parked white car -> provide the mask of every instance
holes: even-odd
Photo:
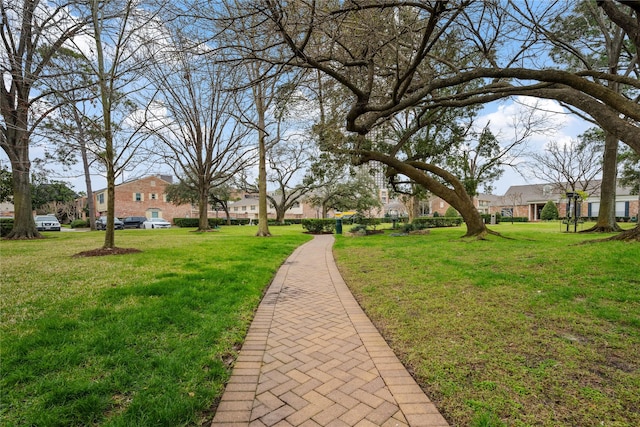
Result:
[[[53,215],[39,215],[34,218],[36,225],[37,231],[61,231],[61,226],[57,218]]]
[[[161,218],[152,218],[142,223],[142,228],[146,229],[165,228],[170,228],[171,224],[167,221]]]

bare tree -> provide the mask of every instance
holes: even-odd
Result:
[[[579,140],[573,140],[566,144],[555,142],[549,143],[542,154],[531,154],[532,161],[529,167],[533,176],[554,186],[556,191],[561,194],[568,192],[587,192],[595,190],[593,183],[603,169],[599,154],[599,149],[591,144],[585,144]]]
[[[99,106],[102,113],[100,127],[104,144],[99,157],[106,171],[107,189],[107,224],[103,249],[110,251],[115,249],[114,219],[115,215],[115,179],[140,153],[139,149],[147,137],[142,131],[146,126],[145,106],[134,103],[134,97],[144,89],[145,73],[149,58],[153,57],[153,50],[160,48],[154,41],[160,25],[155,19],[154,13],[149,9],[142,9],[139,0],[115,0],[107,1],[91,0],[89,4],[92,17],[92,33],[94,45],[89,52],[99,91]]]
[[[95,230],[96,213],[92,185],[92,166],[98,158],[98,154],[96,150],[99,146],[100,130],[96,123],[94,103],[96,88],[92,79],[93,75],[85,57],[68,49],[62,49],[58,54],[59,62],[55,67],[60,71],[57,76],[50,78],[47,82],[51,87],[51,93],[49,97],[53,104],[60,105],[56,112],[47,116],[43,127],[42,135],[49,143],[49,149],[54,153],[48,155],[54,161],[62,165],[66,176],[72,173],[74,165],[79,161],[82,166],[82,173],[85,182],[88,214],[90,229]],[[64,69],[74,69],[75,73],[66,73]]]
[[[10,160],[12,169],[15,218],[13,229],[6,238],[25,239],[41,237],[36,228],[32,213],[30,189],[30,144],[32,134],[46,116],[55,110],[56,106],[43,103],[43,99],[49,94],[45,83],[50,65],[56,60],[56,54],[64,45],[82,32],[90,18],[87,14],[83,14],[74,8],[76,2],[63,0],[43,2],[35,0],[2,1],[0,7],[2,35],[2,49],[0,49],[0,66],[2,70],[3,82],[0,91],[0,109],[2,116],[0,145]]]
[[[158,104],[149,109],[147,127],[162,144],[157,151],[163,154],[164,160],[182,180],[183,184],[189,185],[198,195],[199,223],[198,231],[210,230],[207,215],[212,188],[220,187],[255,160],[255,144],[249,144],[251,128],[240,122],[236,92],[229,89],[237,86],[234,72],[228,64],[211,52],[193,50],[188,41],[177,30],[171,37],[171,43],[164,55],[156,55],[151,74],[152,85],[156,88],[155,99]]]
[[[267,154],[269,169],[267,176],[267,180],[276,186],[276,190],[267,196],[271,204],[276,211],[276,219],[280,224],[284,222],[286,211],[301,201],[304,196],[316,188],[317,184],[310,181],[303,181],[302,177],[311,163],[311,154],[309,141],[300,136],[293,136],[285,139],[281,138],[279,142],[272,145]]]

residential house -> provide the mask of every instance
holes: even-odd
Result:
[[[229,203],[229,214],[231,218],[248,218],[258,221],[258,197],[254,194],[244,194],[240,200]],[[320,213],[318,209],[305,202],[303,198],[295,203],[291,208],[286,211],[285,215],[285,219],[292,219],[315,218],[319,217]],[[276,211],[267,200],[267,214],[270,219],[276,219]]]
[[[115,186],[115,216],[121,218],[132,216],[144,216],[148,218],[161,217],[172,223],[174,218],[193,217],[194,207],[190,204],[175,205],[167,200],[166,187],[172,183],[172,176],[158,175],[132,180]],[[106,215],[108,198],[107,189],[102,189],[94,192],[96,213],[97,216]]]
[[[549,200],[556,203],[560,217],[566,217],[568,202],[565,190],[560,190],[550,184],[532,184],[528,185],[511,186],[503,196],[499,197],[491,209],[492,213],[502,213],[504,217],[512,214],[517,217],[527,217],[529,221],[536,221],[540,219],[542,209]],[[639,203],[638,195],[632,195],[629,187],[616,186],[616,201],[615,216],[623,221],[638,217]],[[594,218],[598,216],[600,205],[600,179],[592,182],[586,192],[589,196],[584,200],[579,201],[578,211],[580,217]]]

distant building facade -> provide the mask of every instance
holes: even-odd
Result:
[[[173,218],[192,217],[193,208],[191,204],[175,205],[167,200],[166,187],[172,183],[172,177],[163,175],[156,175],[133,180],[116,185],[114,199],[116,217],[121,218],[132,216],[144,216],[148,218],[162,218],[173,223]],[[94,191],[96,216],[106,216],[108,198],[107,189]]]
[[[530,221],[536,221],[540,220],[542,209],[548,201],[552,201],[556,204],[560,217],[566,217],[568,201],[564,190],[559,190],[549,184],[532,184],[526,185],[511,186],[503,196],[480,194],[472,199],[478,213],[485,214],[499,213],[504,217],[525,217]],[[626,221],[638,217],[639,203],[638,195],[631,195],[629,188],[618,186],[616,190],[616,202],[615,215],[619,221]],[[592,183],[587,190],[588,198],[579,201],[578,212],[580,217],[587,218],[597,218],[600,206],[600,185],[601,181],[597,180]],[[442,216],[450,206],[447,202],[440,198],[432,195],[429,200],[430,214],[437,213]]]
[[[559,189],[549,184],[530,184],[510,187],[504,195],[499,197],[492,206],[491,213],[500,213],[507,217],[512,211],[515,217],[527,217],[529,221],[536,221],[540,220],[542,208],[549,201],[553,201],[557,206],[560,217],[566,217],[568,201],[564,189]],[[615,216],[620,221],[626,221],[632,218],[637,218],[640,204],[638,195],[632,195],[629,187],[617,186],[616,195]],[[580,217],[587,218],[598,218],[600,206],[600,179],[591,183],[586,192],[589,196],[584,200],[579,200],[578,212]]]

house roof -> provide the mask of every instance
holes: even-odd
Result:
[[[115,185],[117,187],[124,185],[130,184],[139,181],[149,179],[158,179],[163,181],[169,184],[173,184],[173,177],[169,175],[148,175],[150,176],[141,177],[128,180]],[[103,192],[107,190],[107,187],[92,191],[95,193]]]
[[[569,185],[563,186],[556,184],[541,183],[543,184],[534,184],[511,186],[504,195],[499,198],[503,202],[510,203],[525,204],[535,202],[546,202],[550,200],[558,200],[565,197],[566,189]],[[591,196],[599,196],[599,191],[602,181],[600,180],[592,180],[586,190]],[[619,196],[627,196],[631,194],[631,188],[618,185],[615,192]]]

